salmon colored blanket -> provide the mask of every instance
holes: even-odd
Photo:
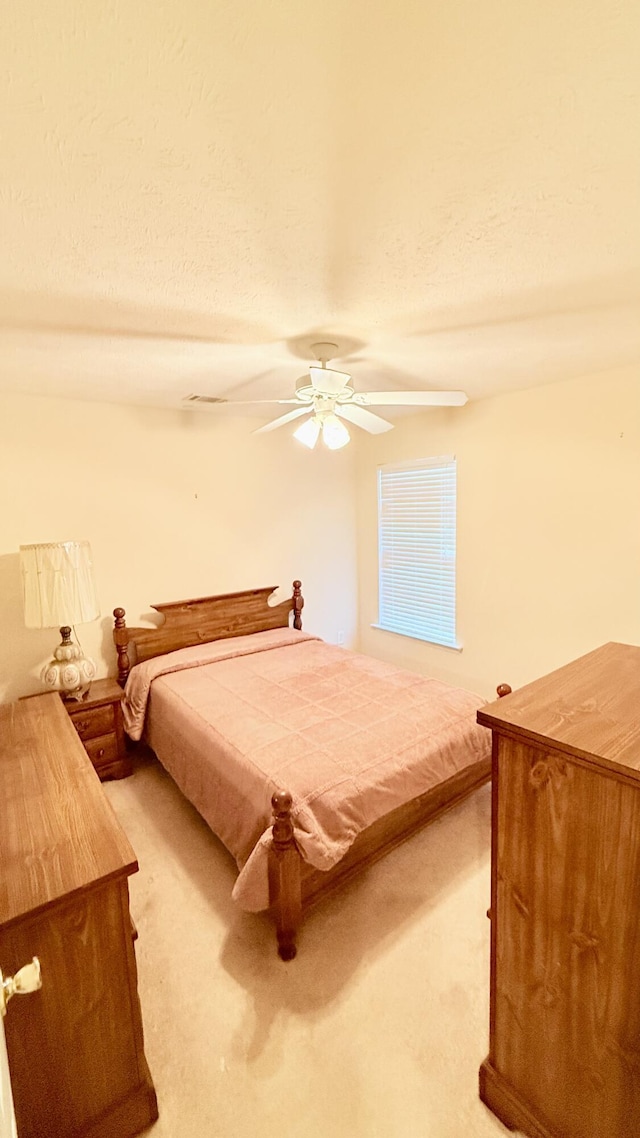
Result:
[[[286,788],[292,795],[295,838],[305,859],[319,870],[328,870],[342,858],[360,832],[390,811],[414,799],[462,769],[490,756],[490,733],[475,723],[476,710],[484,701],[477,695],[329,644],[306,633],[290,629],[278,629],[187,648],[135,665],[126,684],[124,710],[126,731],[136,740],[143,734],[165,768],[235,858],[240,872],[232,895],[242,908],[255,911],[268,907],[268,855],[273,791]]]

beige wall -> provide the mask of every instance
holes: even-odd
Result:
[[[311,452],[279,434],[251,437],[252,422],[206,413],[179,412],[0,394],[2,433],[0,461],[0,700],[6,701],[39,689],[38,672],[60,638],[55,630],[26,630],[22,618],[18,546],[32,542],[88,538],[92,545],[102,617],[98,622],[77,629],[86,650],[97,659],[100,675],[116,671],[110,617],[113,607],[123,605],[132,623],[149,614],[149,604],[277,583],[288,596],[293,577],[301,577],[305,598],[304,627],[334,642],[341,630],[348,645],[355,637],[356,607],[354,447],[333,454],[322,448]],[[76,473],[69,476],[69,459]]]
[[[358,451],[358,499],[360,646],[363,651],[457,683],[490,697],[501,680],[518,686],[609,640],[640,644],[640,376],[637,369],[555,384],[474,403],[456,411],[435,411],[400,421],[392,432],[361,442]],[[378,463],[454,453],[458,461],[458,638],[464,647],[458,652],[370,628],[377,618],[376,471]]]
[[[301,576],[306,598],[305,627],[335,642],[341,630],[347,644],[355,643],[358,590],[361,650],[491,695],[502,679],[517,686],[610,639],[640,644],[640,378],[631,370],[534,389],[400,420],[393,431],[380,437],[359,436],[344,452],[308,451],[277,434],[252,438],[247,419],[0,394],[3,439],[0,454],[0,700],[11,699],[38,689],[37,672],[57,640],[55,631],[23,628],[17,546],[34,541],[87,537],[93,546],[102,618],[79,629],[83,644],[98,660],[101,675],[115,670],[110,613],[120,603],[134,622],[149,614],[149,603],[274,583],[287,590],[292,577]],[[372,629],[377,617],[376,470],[378,462],[455,452],[458,460],[458,632],[463,648],[458,652]],[[64,474],[63,449],[71,453],[80,473],[76,485]]]

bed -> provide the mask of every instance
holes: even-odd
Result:
[[[289,961],[296,955],[296,936],[305,909],[490,779],[491,734],[476,723],[476,711],[485,701],[471,693],[327,643],[302,629],[301,581],[294,581],[291,598],[273,604],[274,586],[153,606],[163,619],[160,627],[128,628],[123,608],[114,609],[114,633],[126,731],[132,740],[144,739],[185,795],[236,859],[239,872],[232,896],[243,909],[274,911],[279,957]]]

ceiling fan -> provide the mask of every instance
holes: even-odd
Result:
[[[311,365],[308,374],[297,381],[294,398],[288,399],[236,401],[212,396],[190,395],[183,400],[187,404],[209,404],[254,405],[262,404],[295,405],[293,409],[252,432],[256,434],[269,432],[303,416],[304,420],[294,432],[294,437],[312,450],[321,434],[325,445],[331,449],[338,449],[350,442],[350,435],[344,420],[372,434],[385,432],[393,428],[393,424],[366,408],[374,406],[463,406],[468,400],[463,391],[386,391],[358,392],[352,387],[351,374],[326,367],[327,363],[336,357],[339,348],[335,343],[319,342],[311,346],[319,366]]]

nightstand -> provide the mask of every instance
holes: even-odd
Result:
[[[79,702],[62,701],[101,780],[108,778],[121,778],[129,775],[132,769],[130,757],[127,752],[122,713],[122,689],[113,677],[93,681],[87,699]]]

